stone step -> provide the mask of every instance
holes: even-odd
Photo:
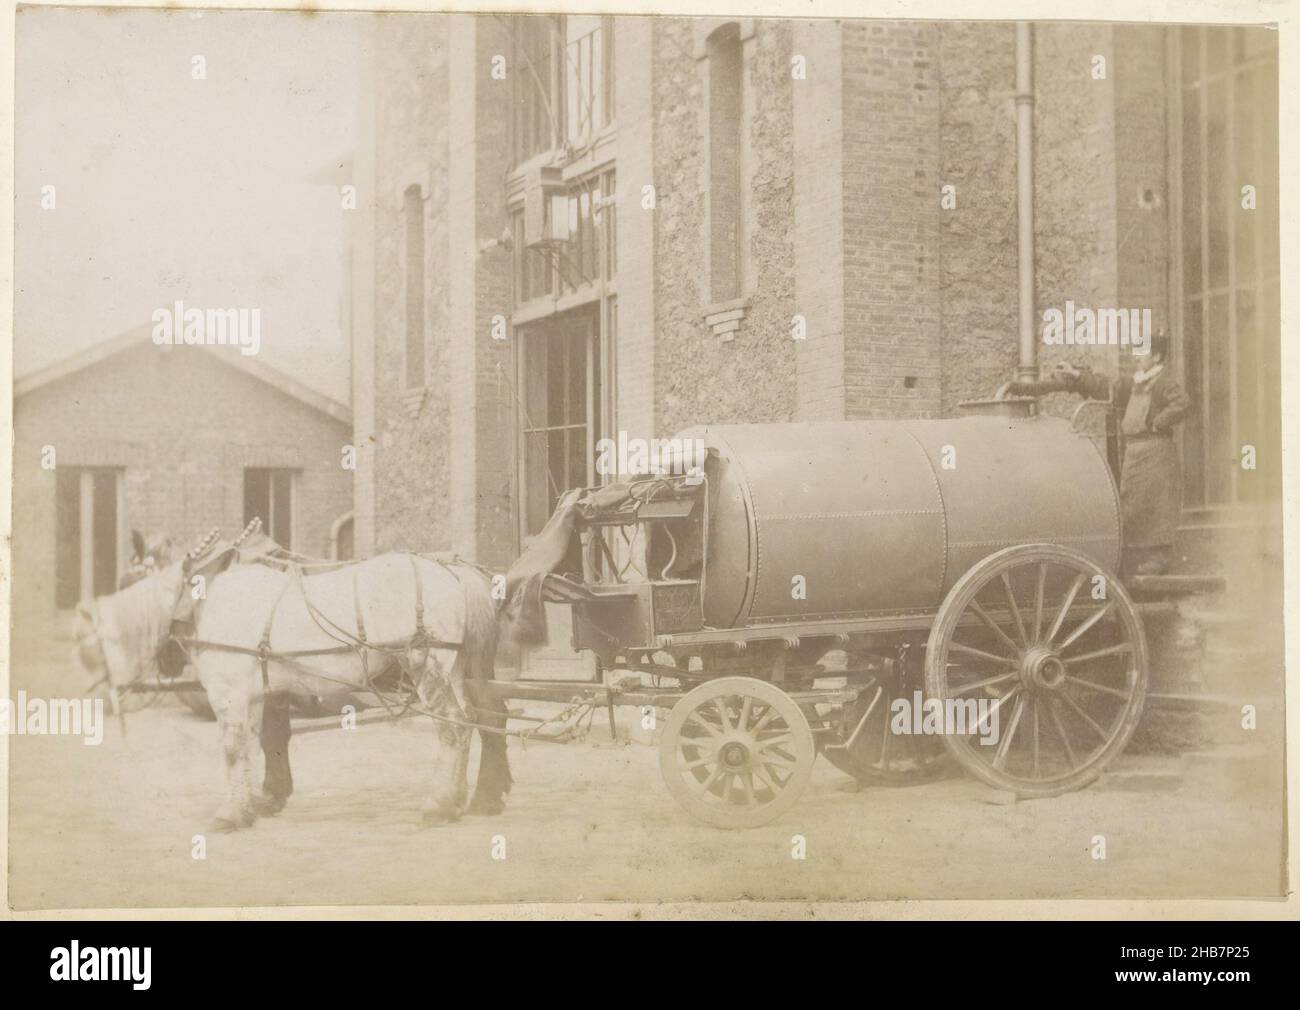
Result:
[[[1259,665],[1271,665],[1280,668],[1284,666],[1284,656],[1275,650],[1261,647],[1232,647],[1226,643],[1207,644],[1202,657],[1204,661],[1219,663],[1249,663]]]
[[[1246,647],[1232,648],[1222,645],[1211,649],[1207,648],[1198,663],[1212,670],[1217,668],[1240,669],[1274,669],[1280,671],[1285,667],[1284,657],[1274,650],[1256,649]]]
[[[1221,628],[1243,627],[1256,628],[1260,625],[1261,615],[1255,611],[1224,608],[1186,605],[1182,610],[1183,617],[1208,627]]]
[[[1160,772],[1127,771],[1123,770],[1107,772],[1098,781],[1096,788],[1101,791],[1130,792],[1170,792],[1175,791],[1182,786],[1185,780],[1185,769],[1180,765],[1176,768]]]
[[[1185,780],[1186,764],[1183,754],[1141,754],[1125,753],[1110,766],[1095,787],[1103,791],[1140,792],[1165,792],[1177,790]]]
[[[1147,696],[1147,703],[1152,706],[1180,710],[1204,709],[1208,711],[1229,709],[1239,711],[1241,706],[1246,703],[1233,696],[1197,691],[1171,692],[1150,691]]]

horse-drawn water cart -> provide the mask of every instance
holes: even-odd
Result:
[[[691,814],[715,826],[737,828],[765,824],[792,807],[807,786],[817,754],[865,782],[904,783],[933,777],[949,759],[995,788],[1048,797],[1093,781],[1128,744],[1143,710],[1150,664],[1144,622],[1172,613],[1177,596],[1220,589],[1222,580],[1179,576],[1118,577],[1123,544],[1117,484],[1105,452],[1069,421],[1036,414],[1032,401],[988,401],[958,419],[709,426],[680,434],[677,471],[569,492],[510,574],[511,593],[571,606],[573,647],[595,653],[601,675],[597,681],[492,680],[484,687],[496,700],[574,702],[612,709],[624,705],[667,714],[657,720],[661,769],[670,794]],[[331,619],[352,644],[366,635],[344,610]]]

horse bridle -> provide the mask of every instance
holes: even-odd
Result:
[[[112,677],[103,643],[106,640],[117,642],[121,640],[120,634],[111,634],[104,631],[100,615],[99,598],[94,598],[83,604],[89,619],[95,642],[95,649],[105,671],[104,675],[90,685],[90,690],[107,681],[112,685]],[[177,603],[184,594],[185,584],[183,579],[177,598]],[[149,578],[161,574],[159,568],[145,577]],[[78,643],[78,649],[84,648],[84,644]],[[143,671],[135,670],[137,676]]]

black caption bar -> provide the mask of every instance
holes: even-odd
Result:
[[[401,975],[423,989],[439,978],[458,989],[468,979],[535,978],[580,965],[585,984],[595,983],[604,971],[625,985],[642,955],[660,986],[672,984],[674,941],[668,937],[566,938],[553,932],[546,939],[492,936],[476,922],[273,921],[245,922],[28,922],[7,922],[0,930],[0,957],[7,995],[30,990],[48,998],[65,988],[93,998],[110,989],[126,997],[237,993],[338,999],[351,993],[373,999],[375,986]],[[1286,981],[1282,951],[1292,947],[1293,923],[1187,922],[874,922],[843,923],[848,931],[832,939],[825,929],[783,930],[782,939],[770,939],[792,972],[802,960],[824,966],[836,951],[849,954],[846,969],[868,954],[877,971],[894,977],[904,992],[912,984],[930,994],[974,994],[1009,971],[1018,985],[1037,982],[1074,992],[1136,987],[1204,990],[1227,996],[1235,988]],[[684,951],[704,942],[720,964],[746,965],[758,923],[690,923],[693,930],[707,929],[711,936],[683,938]],[[602,919],[629,919],[624,909],[591,913]],[[683,963],[680,980],[685,984],[697,971]],[[659,918],[651,905],[635,918]],[[816,913],[797,918],[825,921]]]

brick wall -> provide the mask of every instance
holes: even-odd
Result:
[[[845,413],[850,418],[937,415],[940,404],[938,248],[939,220],[939,93],[937,68],[938,28],[932,24],[907,22],[845,22],[842,28],[844,168]]]
[[[375,550],[438,550],[450,548],[450,448],[446,432],[450,421],[449,165],[448,76],[450,19],[440,16],[397,16],[377,18],[374,57],[375,132],[373,384],[369,391],[374,417]],[[410,185],[419,184],[425,198],[425,387],[408,390],[405,379],[406,317],[406,266],[403,194]],[[367,406],[358,395],[358,412]]]
[[[954,186],[955,207],[940,210],[937,252],[941,262],[940,293],[942,316],[942,413],[951,416],[962,399],[986,397],[1013,374],[1017,360],[1017,236],[1015,104],[1015,27],[1009,24],[945,23],[938,28],[941,99],[939,131],[940,186]]]
[[[220,361],[209,350],[185,347],[161,348],[145,343],[24,395],[15,404],[14,507],[15,648],[22,651],[59,626],[54,605],[55,472],[40,469],[42,446],[53,445],[58,466],[115,466],[124,468],[125,529],[140,529],[149,539],[167,533],[184,549],[214,525],[231,537],[243,526],[243,467],[250,466],[286,467],[300,470],[293,549],[318,557],[328,554],[330,525],[352,507],[351,471],[342,469],[342,447],[351,440],[350,426]]]
[[[472,469],[474,497],[464,504],[464,521],[473,533],[461,549],[480,563],[504,567],[514,557],[517,530],[513,500],[516,411],[511,341],[492,338],[492,319],[498,315],[509,318],[512,294],[511,255],[499,248],[481,253],[482,244],[500,237],[508,223],[505,207],[505,166],[510,156],[511,87],[509,81],[494,80],[489,73],[493,55],[511,52],[507,23],[500,19],[466,16],[460,19],[474,28],[474,68],[475,90],[472,149],[456,153],[473,167],[473,190],[456,193],[457,202],[472,209],[472,231],[459,237],[452,254],[473,260],[472,322],[464,332],[458,324],[452,338],[472,349],[471,367],[473,399],[472,456],[466,461]],[[472,475],[454,467],[451,479],[459,484]],[[453,430],[457,444],[470,443]]]
[[[615,20],[616,81],[618,130],[616,159],[618,178],[618,315],[616,389],[615,403],[617,425],[632,437],[647,438],[655,436],[655,350],[657,329],[655,315],[656,266],[655,251],[657,212],[642,210],[643,187],[657,184],[653,138],[656,127],[653,91],[655,57],[653,39],[660,19],[622,18]]]
[[[1113,26],[1103,25],[1038,23],[1034,27],[1035,129],[1035,226],[1037,313],[1040,329],[1043,311],[1050,307],[1064,309],[1066,300],[1091,308],[1117,305],[1118,292],[1115,119],[1114,74],[1102,81],[1091,78],[1092,56],[1103,55],[1114,69]],[[1116,355],[1113,350],[1075,347],[1043,347],[1040,340],[1040,363],[1044,370],[1061,359],[1085,363],[1099,369],[1113,370]]]
[[[843,115],[842,33],[837,23],[825,20],[794,23],[793,55],[803,58],[808,76],[793,87],[793,137],[795,150],[793,215],[794,219],[795,310],[802,318],[807,332],[797,346],[797,419],[802,420],[837,420],[845,417],[844,366],[845,333],[843,163],[844,132]]]
[[[1123,307],[1152,308],[1152,332],[1169,325],[1169,199],[1167,179],[1166,78],[1166,29],[1160,26],[1116,25],[1114,39],[1115,119],[1118,300]]]
[[[1164,47],[1165,30],[1159,27],[1037,24],[1035,28],[1035,163],[1037,320],[1048,307],[1064,308],[1067,298],[1080,307],[1151,308],[1153,332],[1168,320],[1168,275]],[[1040,363],[1044,371],[1060,360],[1080,362],[1112,375],[1133,369],[1136,359],[1126,347],[1045,347],[1040,344]],[[1106,77],[1097,80],[1091,71],[1096,56],[1105,58]],[[1067,398],[1052,405],[1057,412],[1072,409],[1078,400]]]

